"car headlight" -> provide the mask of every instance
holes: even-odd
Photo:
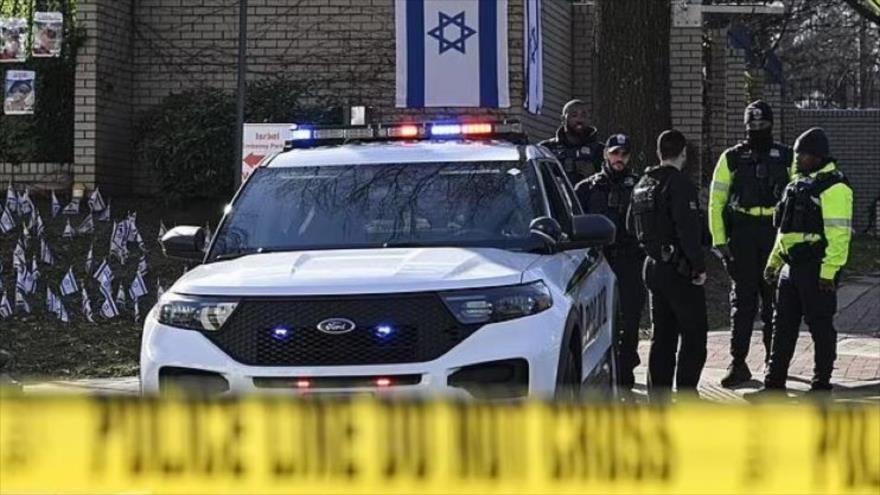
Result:
[[[530,284],[483,289],[449,292],[441,294],[442,299],[450,310],[462,324],[474,324],[504,321],[540,313],[552,306],[552,298],[549,290],[541,280]]]
[[[157,304],[157,319],[162,324],[179,328],[203,331],[219,331],[237,307],[238,302],[234,300],[214,298],[200,298],[191,296],[167,295]]]

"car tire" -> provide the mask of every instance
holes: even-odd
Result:
[[[565,351],[561,353],[561,361],[559,364],[559,375],[557,378],[557,382],[555,394],[555,399],[563,401],[576,401],[580,399],[581,385],[581,373],[579,367],[579,361],[574,350],[571,342],[566,344]]]

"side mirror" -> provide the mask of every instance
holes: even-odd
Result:
[[[570,241],[565,243],[564,249],[579,249],[606,246],[614,243],[616,235],[616,227],[614,223],[604,215],[591,214],[573,216],[572,225],[572,233]]]
[[[553,218],[544,216],[533,219],[529,227],[532,237],[536,238],[553,250],[558,245],[562,238],[562,229],[559,223]]]
[[[205,233],[203,227],[187,226],[179,226],[171,229],[163,236],[161,242],[164,253],[166,257],[192,261],[202,261],[204,257]]]

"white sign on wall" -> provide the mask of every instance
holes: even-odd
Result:
[[[287,123],[253,124],[245,123],[243,131],[243,140],[241,164],[242,183],[246,181],[252,172],[269,158],[275,154],[282,151],[290,129],[293,124]]]

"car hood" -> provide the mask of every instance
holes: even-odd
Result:
[[[261,296],[363,294],[416,292],[519,284],[523,281],[523,272],[541,256],[536,254],[520,253],[491,248],[387,248],[380,249],[317,251],[254,254],[235,259],[202,265],[188,272],[175,283],[171,290],[178,294],[230,296]]]

